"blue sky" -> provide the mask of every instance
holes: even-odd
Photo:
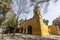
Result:
[[[56,2],[58,3],[53,3],[51,2],[49,6],[47,14],[43,15],[43,19],[44,18],[49,20],[49,25],[51,25],[53,20],[57,17],[59,17],[60,13],[60,1]]]
[[[59,17],[60,13],[60,1],[56,2],[58,3],[53,3],[51,0],[49,7],[48,5],[48,12],[45,14],[44,15],[42,13],[43,18],[44,19],[50,20],[49,21],[49,25],[51,25],[53,20],[57,17]],[[21,13],[20,18],[21,19],[27,17],[25,18],[29,19],[33,17],[33,6],[28,9],[31,11],[27,14],[22,15]],[[18,7],[17,9],[17,4],[16,7],[13,9],[17,11]],[[43,12],[41,9],[41,13]],[[28,10],[27,8],[26,10]],[[28,3],[29,5],[29,2]],[[24,15],[25,15],[25,16],[24,17]]]

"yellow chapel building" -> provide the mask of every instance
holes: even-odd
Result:
[[[20,23],[19,27],[20,25],[20,32],[23,33],[27,34],[38,35],[42,36],[49,35],[49,30],[48,26],[44,23],[43,22],[43,18],[42,18],[39,6],[35,6],[34,10],[32,11],[34,11],[34,15],[31,19],[27,20],[23,21],[25,22]],[[51,27],[50,26],[50,28],[51,28]]]

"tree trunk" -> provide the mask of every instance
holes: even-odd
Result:
[[[3,20],[5,20],[5,14],[3,14]]]

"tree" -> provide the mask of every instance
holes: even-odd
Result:
[[[5,19],[6,17],[5,16],[7,12],[11,9],[11,2],[10,1],[12,0],[8,1],[10,0],[0,0],[0,26],[1,24]],[[1,20],[1,18],[2,18],[2,19]]]
[[[11,8],[11,6],[9,2],[8,1],[8,0],[4,1],[0,1],[0,11],[1,9],[0,14],[4,15],[3,16],[3,19],[5,19],[5,15]]]
[[[3,20],[1,16],[0,18],[0,25],[1,27],[2,20]]]
[[[59,17],[55,19],[54,19],[52,23],[54,25],[55,25],[58,31],[59,34],[60,28],[60,17]]]
[[[7,27],[12,26],[12,27],[16,27],[16,17],[15,19],[16,15],[17,14],[11,13],[5,20],[2,24],[3,25]]]
[[[47,26],[49,21],[45,19],[43,19],[43,21]]]
[[[60,29],[60,20],[56,19],[54,19],[52,23],[54,24],[52,25],[58,26]]]
[[[7,31],[7,34],[8,32],[10,33],[10,32],[14,32],[14,28],[16,27],[16,18],[15,17],[16,17],[16,14],[13,13],[10,13],[10,15],[6,18],[5,21],[1,24],[6,27],[6,29],[8,29],[8,30],[4,30]],[[11,31],[12,30],[12,31]],[[10,31],[10,32],[9,32]],[[5,33],[6,33],[6,32]]]
[[[18,23],[22,23],[26,20],[22,19],[18,21],[20,22]]]
[[[59,27],[60,29],[60,16],[56,18],[55,18],[52,23],[54,25]]]
[[[17,4],[12,7],[13,9],[16,5],[17,6],[17,10],[18,9],[16,13],[16,20],[17,18],[16,23],[16,28],[18,25],[19,16],[23,13],[26,13],[26,9],[25,11],[27,4],[27,0],[18,0],[20,1],[16,0],[13,0],[13,4],[11,5],[15,4]],[[13,11],[15,11],[14,8]]]

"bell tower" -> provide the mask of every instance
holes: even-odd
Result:
[[[34,16],[41,16],[40,7],[37,5],[36,5],[33,11],[34,11]]]
[[[33,19],[35,23],[36,21],[37,25],[40,25],[36,27],[38,28],[38,29],[40,33],[39,35],[43,36],[48,35],[49,35],[48,26],[44,24],[43,19],[41,15],[40,9],[38,5],[36,5],[33,11],[34,11],[34,14]]]

